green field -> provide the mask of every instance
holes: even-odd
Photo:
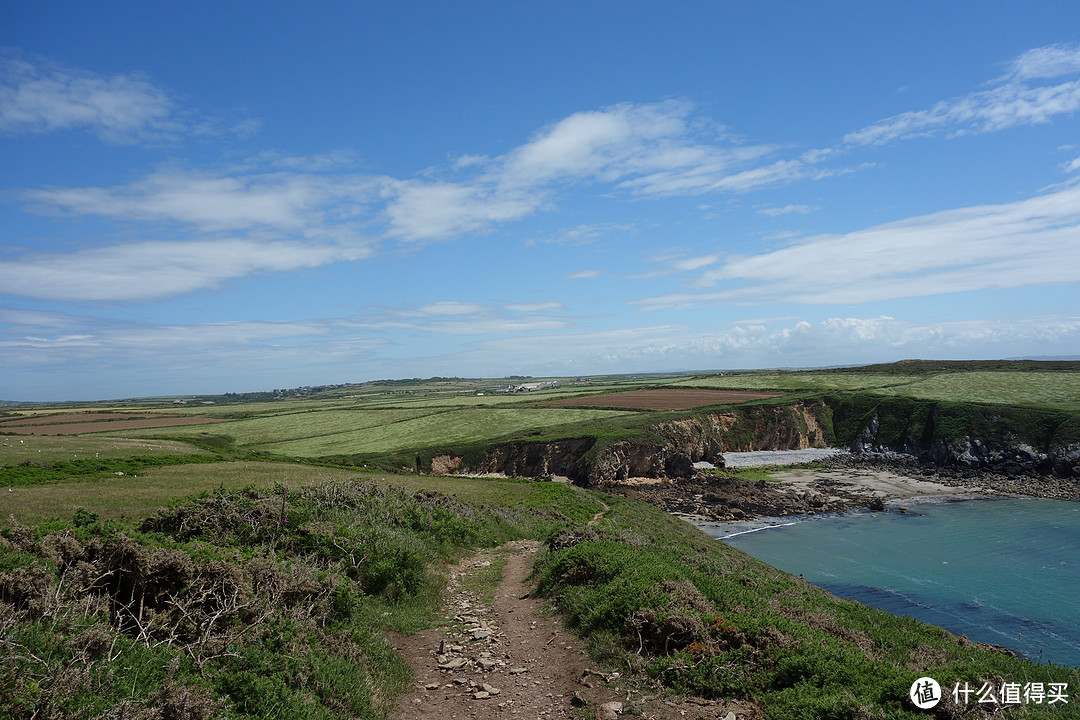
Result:
[[[125,458],[138,455],[167,454],[171,455],[208,454],[187,443],[167,440],[111,437],[101,437],[93,435],[63,436],[8,436],[0,436],[0,466],[13,465],[25,462],[48,463],[79,458],[99,458],[104,459]]]
[[[907,397],[935,401],[972,402],[1035,407],[1048,407],[1080,412],[1080,373],[1054,372],[1025,372],[971,371],[928,375],[895,375],[875,373],[825,373],[805,372],[725,374],[677,382],[677,386],[757,390],[828,391],[865,391],[875,394]]]
[[[449,405],[437,407],[329,409],[319,411],[284,413],[191,428],[168,428],[140,431],[123,431],[117,434],[129,437],[138,436],[196,437],[207,432],[226,435],[234,439],[238,448],[267,451],[276,454],[300,457],[378,453],[438,446],[444,444],[491,440],[516,433],[542,430],[555,426],[586,423],[634,414],[629,411],[518,407],[464,407]]]
[[[727,373],[720,375],[678,381],[674,386],[742,390],[807,390],[818,391],[874,389],[886,387],[907,385],[912,379],[903,376],[884,374],[856,374],[846,375],[809,372],[771,373],[764,372],[744,373]]]

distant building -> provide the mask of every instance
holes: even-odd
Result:
[[[512,391],[517,392],[531,392],[545,389],[561,387],[557,381],[545,381],[547,382],[531,383],[526,383],[518,386]]]

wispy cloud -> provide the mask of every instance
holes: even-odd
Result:
[[[715,264],[721,259],[721,255],[716,253],[700,256],[690,256],[680,250],[675,250],[650,257],[647,261],[659,267],[655,270],[630,276],[636,279],[657,277],[679,273],[692,272]]]
[[[653,104],[621,104],[598,110],[575,113],[539,131],[529,141],[496,158],[468,156],[468,162],[457,162],[453,169],[476,172],[466,180],[407,180],[395,185],[385,213],[393,235],[408,241],[439,239],[464,233],[486,231],[496,224],[522,219],[536,212],[554,208],[562,188],[589,184],[638,197],[659,197],[720,192],[738,192],[809,179],[819,179],[851,170],[813,167],[829,155],[826,150],[805,158],[771,160],[781,149],[772,145],[750,145],[730,137],[722,127],[692,115],[693,106],[688,102],[672,101]]]
[[[1017,81],[1059,77],[1071,74],[1080,74],[1080,45],[1072,46],[1058,44],[1025,51],[1012,62],[1004,81]]]
[[[847,304],[987,289],[1078,282],[1080,272],[1080,188],[1073,186],[1023,201],[950,210],[845,234],[811,237],[780,250],[733,259],[700,275],[699,284],[732,286],[712,292],[681,292],[635,301],[644,310],[685,307],[705,303],[751,303]]]
[[[370,258],[379,243],[365,228],[381,199],[386,179],[345,174],[328,175],[287,170],[267,171],[261,161],[215,173],[164,169],[124,186],[71,188],[51,187],[22,191],[21,196],[36,212],[69,217],[100,216],[155,238],[83,249],[72,252],[31,252],[0,262],[0,292],[44,299],[79,301],[134,301],[160,299],[207,288],[221,287],[222,282],[252,274],[289,271]],[[289,165],[302,164],[300,158],[290,158]]]
[[[57,362],[73,363],[104,360],[121,365],[140,365],[153,358],[155,363],[189,362],[204,353],[212,353],[215,366],[224,360],[247,356],[254,364],[265,364],[267,358],[257,355],[281,351],[291,351],[308,341],[317,340],[328,349],[348,331],[348,324],[333,320],[315,320],[296,322],[245,321],[207,323],[153,325],[83,320],[77,323],[82,331],[26,334],[0,326],[0,368]],[[366,337],[364,346],[370,348],[382,345],[384,340]]]
[[[447,300],[428,303],[415,307],[392,308],[372,307],[369,311],[350,320],[354,328],[377,331],[410,330],[445,335],[476,336],[485,335],[514,336],[545,331],[560,330],[568,327],[573,323],[563,315],[565,308],[561,303],[553,301],[526,303],[479,303]]]
[[[182,110],[170,94],[139,74],[105,75],[67,66],[50,60],[6,52],[0,59],[0,133],[38,133],[72,129],[89,131],[105,141],[120,144],[171,142],[185,136],[215,134],[227,131],[243,136],[257,129],[258,123],[250,118],[227,123],[206,117],[196,118],[192,112]]]
[[[994,87],[936,103],[929,109],[906,112],[886,119],[846,135],[844,141],[850,145],[882,145],[896,140],[941,132],[954,136],[970,132],[993,132],[1019,125],[1048,123],[1054,116],[1076,112],[1080,107],[1080,80],[1038,84],[1031,81],[1056,79],[1080,73],[1080,46],[1055,45],[1026,51],[1013,61],[1007,74],[991,83]]]
[[[816,211],[820,208],[802,204],[790,204],[783,206],[762,208],[756,211],[760,214],[773,217],[791,214],[808,214]]]
[[[540,244],[547,244],[577,246],[592,244],[604,237],[610,235],[629,234],[638,230],[633,223],[596,223],[594,224],[580,224],[572,227],[564,228],[550,234],[527,239],[525,244],[530,246]]]
[[[595,269],[587,269],[583,270],[570,272],[564,276],[568,279],[574,280],[595,279],[601,277],[603,271]]]
[[[160,299],[207,288],[218,287],[226,281],[255,273],[284,272],[316,267],[336,261],[361,259],[371,254],[371,248],[359,243],[343,245],[284,242],[262,242],[240,239],[177,242],[150,241],[83,250],[73,253],[31,253],[13,260],[0,261],[0,293],[52,300],[77,301],[127,301]]]
[[[445,360],[450,366],[483,367],[489,357],[498,357],[504,371],[528,373],[625,372],[683,368],[687,369],[818,366],[835,363],[838,357],[849,363],[891,361],[905,357],[971,358],[1011,356],[1037,348],[1050,354],[1072,352],[1080,338],[1080,317],[1065,315],[998,320],[978,319],[952,322],[924,323],[883,316],[865,318],[833,317],[814,322],[801,320],[781,326],[769,328],[754,322],[711,332],[695,331],[685,325],[667,324],[584,333],[543,334],[525,338],[487,340],[476,344],[476,349]]]
[[[75,215],[104,217],[123,222],[180,223],[209,232],[267,229],[316,233],[318,228],[370,215],[369,204],[379,200],[387,182],[384,178],[347,175],[325,176],[302,172],[280,171],[276,172],[238,171],[219,173],[178,170],[160,170],[124,186],[71,188],[51,187],[23,191],[22,197],[40,212],[59,212]]]

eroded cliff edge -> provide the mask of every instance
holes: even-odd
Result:
[[[1080,483],[1080,418],[1063,411],[966,403],[921,402],[903,398],[843,395],[794,402],[696,412],[680,418],[662,420],[617,434],[584,431],[575,436],[542,441],[521,440],[493,445],[469,460],[451,450],[435,453],[425,462],[418,458],[417,471],[439,474],[462,473],[498,473],[513,477],[565,477],[582,486],[600,488],[635,478],[688,478],[694,475],[694,463],[704,460],[722,468],[724,452],[839,447],[849,448],[856,457],[883,465],[916,466],[957,473],[993,473],[1017,477],[1032,476],[1052,477]]]
[[[462,457],[451,454],[435,455],[423,470],[435,473],[498,473],[514,477],[541,477],[563,476],[582,486],[599,488],[631,478],[687,478],[693,475],[695,462],[704,461],[723,467],[723,452],[774,449],[800,449],[828,446],[827,418],[829,408],[822,402],[772,405],[696,413],[690,416],[658,422],[620,437],[585,435],[542,442],[519,441],[492,446],[475,466],[467,467]]]

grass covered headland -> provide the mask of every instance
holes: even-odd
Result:
[[[69,521],[26,526],[10,522],[0,534],[0,717],[167,718],[381,718],[409,681],[409,670],[383,639],[382,630],[412,631],[434,621],[442,565],[470,550],[524,537],[546,539],[535,574],[540,590],[587,641],[600,661],[632,673],[640,684],[712,698],[748,698],[770,718],[926,717],[905,700],[914,678],[929,674],[944,685],[957,681],[1062,682],[1080,688],[1077,669],[1036,664],[935,628],[844,601],[709,538],[693,527],[646,504],[603,495],[610,507],[594,527],[586,524],[602,506],[598,495],[565,484],[507,480],[412,477],[404,488],[383,482],[327,480],[296,489],[217,491],[169,507],[139,522],[101,521],[92,510],[81,510]],[[1027,714],[1066,718],[1076,705],[1026,706]],[[942,706],[945,718],[960,715]]]

